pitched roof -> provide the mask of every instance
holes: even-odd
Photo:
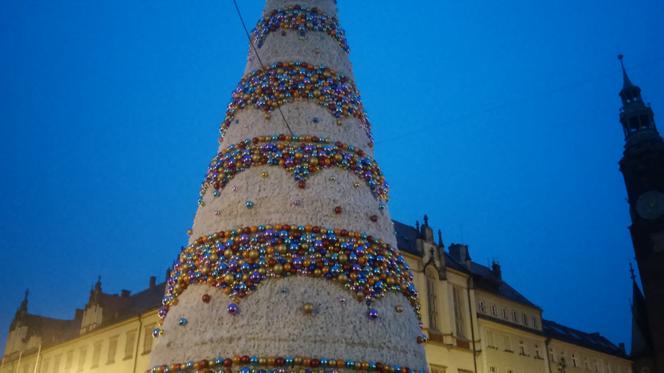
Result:
[[[503,280],[498,277],[491,269],[475,262],[471,262],[470,271],[465,264],[456,260],[446,252],[445,255],[446,266],[462,272],[470,272],[473,276],[476,287],[495,294],[506,299],[532,307],[540,308],[533,303]],[[416,228],[395,220],[393,221],[397,240],[398,249],[419,256],[423,255],[418,251],[416,243],[420,234]]]
[[[475,287],[492,293],[517,303],[540,309],[541,308],[532,302],[506,282],[499,277],[489,268],[483,265],[473,262],[471,264],[471,272],[473,276]]]
[[[161,304],[165,291],[165,282],[143,290],[133,295],[128,294],[124,296],[120,294],[113,294],[101,293],[98,301],[104,310],[104,314],[109,316],[104,316],[104,324],[113,323],[118,322],[136,316],[154,308],[158,308]]]
[[[397,221],[393,219],[395,233],[397,240],[397,245],[400,250],[407,252],[411,254],[420,256],[422,255],[417,248],[416,241],[420,233],[413,227]]]
[[[29,333],[32,335],[37,335],[41,336],[43,345],[48,345],[55,344],[68,339],[78,336],[81,320],[79,319],[67,320],[52,318],[31,314],[27,314],[22,317],[20,322],[28,327]]]
[[[560,324],[550,320],[542,320],[543,331],[545,336],[563,341],[616,356],[627,358],[627,356],[624,349],[612,343],[606,338],[598,333],[587,333]]]

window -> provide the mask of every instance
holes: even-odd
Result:
[[[91,368],[95,368],[98,367],[99,363],[102,345],[102,341],[96,341],[93,347],[92,363]]]
[[[434,330],[438,330],[437,319],[437,297],[436,280],[434,270],[430,267],[427,271],[427,276],[426,280],[427,286],[427,295],[429,315],[429,325],[430,329]]]
[[[115,362],[116,352],[117,352],[118,336],[113,336],[109,341],[107,360],[106,364],[111,364]]]
[[[484,301],[479,301],[479,309],[481,313],[486,313],[486,309]]]
[[[514,309],[512,312],[512,318],[514,322],[518,322],[517,312]]]
[[[573,352],[571,355],[572,365],[573,367],[577,367],[578,366],[577,359],[576,355]]]
[[[538,344],[535,344],[534,347],[535,358],[541,359],[540,349]]]
[[[497,307],[494,303],[494,305],[492,305],[492,309],[491,311],[493,316],[497,317]]]
[[[524,341],[520,341],[519,352],[521,356],[526,356],[526,349]]]
[[[526,313],[523,313],[522,316],[523,324],[526,326],[528,326],[528,317]]]
[[[538,329],[538,321],[537,316],[532,316],[532,327],[536,329]]]
[[[65,366],[65,371],[67,372],[71,372],[73,363],[73,355],[74,351],[73,350],[69,350],[66,355]]]
[[[431,364],[430,367],[430,372],[433,373],[446,373],[447,369],[447,367],[438,365]]]
[[[143,350],[143,354],[146,354],[151,352],[152,345],[153,341],[152,330],[155,328],[156,324],[150,324],[144,328]]]
[[[134,351],[136,347],[136,334],[137,334],[135,330],[134,330],[127,332],[125,340],[125,346],[124,359],[131,359],[133,356]]]
[[[456,336],[459,338],[466,338],[465,330],[465,326],[464,315],[462,305],[461,291],[458,287],[452,286],[453,293],[453,301],[455,317],[455,326]]]
[[[84,366],[86,358],[87,352],[87,347],[83,346],[85,347],[81,347],[79,351],[78,366],[78,371],[81,372],[84,370]]]
[[[56,355],[54,359],[54,367],[53,372],[56,373],[60,373],[60,367],[61,359],[61,355]]]
[[[504,338],[504,347],[505,351],[509,352],[513,352],[512,349],[511,343],[511,339],[509,335],[505,335]]]
[[[487,347],[491,348],[495,348],[495,344],[494,333],[491,331],[487,330],[486,333]]]
[[[497,368],[492,366],[489,368],[489,372],[492,373],[497,373]]]
[[[508,318],[507,310],[506,308],[502,308],[502,311],[503,319],[507,320]]]
[[[41,370],[42,373],[45,373],[49,372],[50,358],[47,358],[42,361]]]

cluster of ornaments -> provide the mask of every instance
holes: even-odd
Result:
[[[275,9],[259,21],[251,36],[253,42],[256,47],[261,48],[265,40],[269,34],[278,30],[296,30],[300,36],[304,36],[308,32],[324,32],[334,39],[345,52],[349,53],[349,47],[344,32],[340,27],[336,18],[328,16],[323,13],[316,7],[310,9],[304,8],[299,5],[293,5],[283,9]]]
[[[214,197],[219,197],[223,188],[231,181],[234,176],[252,167],[261,166],[278,166],[283,168],[292,175],[301,188],[306,186],[306,179],[322,169],[335,167],[350,171],[367,184],[375,198],[383,202],[387,201],[389,188],[376,162],[361,149],[339,142],[332,143],[323,138],[312,136],[298,136],[277,135],[257,137],[229,146],[216,155],[211,162],[200,192],[199,204],[203,203],[203,196],[212,188]],[[253,201],[246,201],[244,205],[248,208],[253,208]],[[267,177],[268,173],[263,173],[262,177]]]
[[[423,373],[424,371],[396,365],[391,365],[373,361],[362,361],[338,359],[296,357],[290,356],[276,357],[241,356],[237,355],[230,358],[219,357],[210,359],[158,366],[148,370],[147,373],[210,372],[238,371],[242,373],[279,373],[295,371],[318,372],[327,372],[339,369],[365,371],[385,373]]]
[[[253,72],[243,78],[233,93],[231,102],[228,106],[225,119],[220,129],[222,139],[226,130],[232,123],[237,112],[247,107],[252,107],[264,111],[268,117],[272,111],[285,104],[300,100],[310,100],[327,109],[340,123],[341,118],[352,117],[358,118],[372,144],[369,121],[362,105],[359,92],[353,82],[348,78],[326,67],[313,65],[302,62],[279,62]]]
[[[239,300],[251,294],[264,281],[271,278],[282,278],[290,276],[306,276],[334,281],[349,290],[357,300],[371,302],[391,291],[404,294],[419,317],[419,304],[412,274],[405,259],[390,245],[366,234],[338,229],[327,229],[316,226],[275,225],[271,226],[254,226],[202,236],[189,245],[183,248],[167,282],[166,293],[159,314],[163,321],[171,307],[177,304],[177,298],[189,285],[204,284],[222,289],[234,302],[229,305],[228,313],[237,313]],[[370,309],[367,317],[374,319],[378,316],[377,311]]]

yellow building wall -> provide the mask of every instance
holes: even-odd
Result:
[[[158,320],[156,309],[139,316],[85,334],[75,339],[23,356],[10,362],[3,362],[0,368],[0,373],[68,373],[81,372],[108,373],[145,372],[149,367],[149,354],[152,348],[153,340],[151,332]]]
[[[549,372],[546,354],[545,337],[541,335],[480,318],[479,322],[482,338],[481,371],[489,373],[512,373]]]
[[[552,371],[557,372],[561,365],[565,365],[565,372],[570,373],[592,372],[601,373],[632,373],[632,361],[586,348],[573,344],[557,340],[550,341],[548,354],[551,361]]]

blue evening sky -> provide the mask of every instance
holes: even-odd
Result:
[[[587,331],[599,331],[615,342],[629,341],[631,286],[627,268],[634,255],[627,229],[629,222],[625,188],[617,166],[624,145],[618,115],[621,80],[616,54],[623,51],[632,80],[641,86],[656,113],[664,114],[664,2],[659,0],[453,1],[339,0],[340,19],[348,35],[357,82],[373,124],[377,158],[391,185],[391,213],[396,219],[412,224],[427,212],[434,228],[442,228],[446,243],[468,242],[473,259],[484,264],[495,258],[501,262],[505,279],[544,310],[544,317]],[[162,281],[166,267],[175,259],[195,212],[199,185],[216,148],[217,132],[232,90],[242,76],[248,45],[230,0],[113,0],[4,0],[0,5],[0,248],[2,254],[0,310],[0,346],[25,288],[31,288],[30,311],[55,317],[73,317],[74,309],[85,305],[89,289],[99,274],[108,292],[144,289],[153,273]],[[259,18],[262,0],[239,0],[250,29]]]

